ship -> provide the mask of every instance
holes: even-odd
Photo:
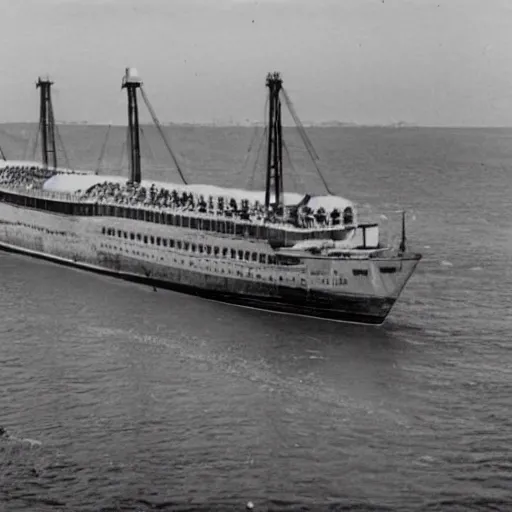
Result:
[[[264,190],[249,190],[190,183],[176,160],[181,182],[173,183],[142,179],[139,115],[140,97],[144,100],[173,158],[174,154],[145,92],[142,79],[135,68],[126,68],[121,87],[126,90],[128,111],[127,132],[128,176],[108,175],[59,165],[56,147],[57,136],[51,96],[51,79],[39,77],[40,101],[39,129],[42,161],[0,160],[0,249],[19,253],[143,284],[253,309],[333,321],[380,325],[384,322],[423,256],[407,249],[404,211],[401,218],[401,235],[397,244],[382,243],[379,222],[359,220],[355,202],[330,192],[320,195],[284,191],[283,186],[283,134],[282,107],[291,104],[279,72],[266,75],[265,163]]]

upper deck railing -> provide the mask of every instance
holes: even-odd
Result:
[[[67,193],[20,186],[10,186],[0,183],[0,191],[7,193],[13,193],[23,197],[29,197],[81,205],[100,205],[158,213],[177,214],[191,218],[203,219],[210,219],[218,221],[228,221],[247,226],[256,225],[267,225],[273,228],[291,232],[312,233],[318,231],[334,231],[353,228],[354,224],[333,224],[329,218],[324,225],[300,226],[295,226],[289,223],[277,221],[272,221],[262,218],[258,219],[254,217],[248,220],[236,217],[229,217],[216,212],[201,212],[186,207],[174,206],[162,206],[135,202],[131,203],[121,203],[112,198],[104,199],[83,197],[82,193]]]
[[[31,208],[66,215],[81,217],[93,216],[122,218],[195,230],[213,233],[217,236],[226,236],[243,239],[264,240],[276,247],[291,246],[299,241],[311,239],[326,239],[343,240],[354,226],[342,225],[328,225],[321,227],[300,228],[289,224],[270,223],[262,219],[258,221],[229,217],[221,215],[188,210],[182,208],[162,207],[140,204],[120,204],[112,200],[102,202],[92,199],[85,199],[77,193],[72,194],[38,189],[29,189],[21,187],[10,187],[0,183],[0,201],[27,208]]]

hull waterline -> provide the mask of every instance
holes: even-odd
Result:
[[[295,300],[275,299],[270,297],[252,296],[215,290],[209,290],[194,286],[175,283],[155,277],[117,270],[44,253],[24,248],[0,241],[0,250],[5,252],[23,255],[57,264],[139,284],[186,294],[213,301],[249,309],[294,316],[312,318],[332,322],[379,326],[383,324],[396,300],[387,298],[338,296],[337,301],[338,307],[327,308],[314,306],[314,298],[310,304],[304,304],[303,299],[306,292],[298,293],[294,290],[289,290],[290,295],[295,294]],[[383,314],[370,314],[369,311],[376,308],[382,309]]]

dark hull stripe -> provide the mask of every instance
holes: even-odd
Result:
[[[337,299],[336,304],[329,307],[324,294],[318,293],[309,296],[308,303],[304,303],[307,292],[282,287],[280,297],[270,297],[238,294],[229,292],[197,287],[132,273],[121,272],[103,267],[87,264],[0,242],[0,249],[13,253],[23,254],[69,267],[77,268],[141,284],[148,285],[235,305],[273,312],[313,317],[326,320],[376,325],[382,324],[394,303],[396,299],[364,297],[360,298],[344,296]],[[371,315],[370,311],[376,312]]]

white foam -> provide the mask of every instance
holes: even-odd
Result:
[[[25,438],[21,440],[22,442],[30,444],[32,446],[41,446],[42,444],[42,442],[38,440],[36,440],[29,438]]]
[[[41,441],[29,438],[19,438],[15,436],[11,435],[8,435],[7,438],[10,441],[26,444],[30,445],[31,447],[36,446],[41,446],[42,442]]]

